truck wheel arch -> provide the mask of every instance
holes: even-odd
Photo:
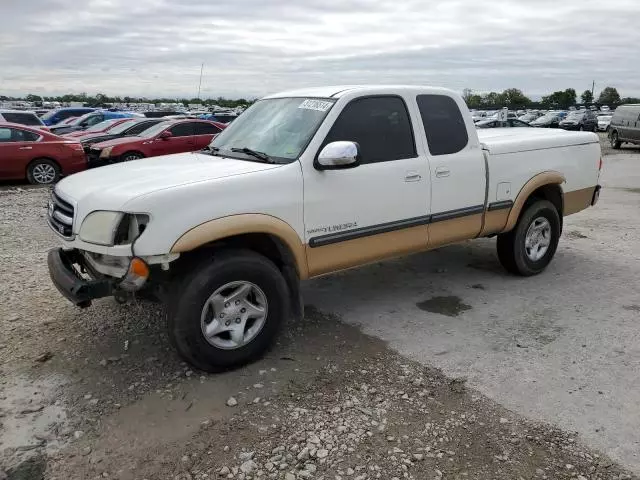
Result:
[[[245,241],[263,236],[270,237],[284,259],[290,258],[300,279],[308,279],[308,270],[305,249],[302,241],[294,229],[287,223],[282,220],[272,216],[263,214],[241,214],[219,218],[205,222],[184,233],[174,244],[171,249],[171,253],[187,253],[213,243],[228,240],[231,244]]]
[[[515,199],[514,204],[509,214],[504,231],[509,231],[514,228],[528,200],[533,197],[537,197],[551,201],[558,210],[559,215],[562,220],[563,214],[563,193],[561,185],[566,181],[564,176],[556,171],[545,171],[531,178],[522,188]]]

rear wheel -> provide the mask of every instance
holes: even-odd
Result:
[[[30,183],[36,185],[45,185],[52,184],[58,181],[60,177],[60,168],[56,162],[48,159],[34,159],[29,165],[27,169],[27,178]]]
[[[145,158],[143,154],[138,152],[127,152],[121,156],[121,161],[131,161],[140,159]]]
[[[619,140],[618,133],[617,131],[613,131],[610,135],[610,141],[611,147],[615,149],[619,149],[621,145],[621,143]]]
[[[289,289],[282,273],[270,260],[254,252],[245,250],[230,250],[213,254],[212,258],[199,263],[194,271],[178,283],[175,297],[167,301],[168,329],[170,339],[182,357],[194,366],[205,371],[214,372],[237,367],[260,358],[268,349],[280,327],[290,314]]]
[[[529,276],[537,274],[543,271],[551,261],[556,251],[561,231],[559,214],[554,205],[546,200],[537,200],[529,205],[521,216],[513,231],[498,235],[497,244],[497,250],[499,259],[504,268],[509,272],[523,276]]]

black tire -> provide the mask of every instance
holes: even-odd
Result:
[[[135,152],[131,151],[132,152],[127,152],[120,156],[120,161],[131,161],[141,159],[146,157],[143,154],[139,152]]]
[[[229,250],[214,253],[208,258],[204,257],[194,264],[194,269],[182,279],[177,281],[173,287],[175,294],[167,299],[167,322],[169,339],[181,356],[196,368],[209,372],[217,372],[239,367],[258,359],[268,350],[281,326],[290,317],[290,293],[285,278],[277,267],[268,258],[248,250]],[[233,281],[243,281],[250,282],[259,287],[267,299],[267,315],[264,326],[250,342],[238,348],[230,350],[217,347],[207,341],[202,331],[201,317],[206,300],[219,288]]]
[[[554,205],[546,200],[537,200],[529,204],[521,215],[514,229],[509,232],[498,235],[497,242],[497,251],[500,262],[508,272],[522,276],[531,276],[542,272],[550,262],[556,252],[561,232],[560,216]],[[542,217],[549,222],[551,233],[550,243],[545,254],[535,262],[527,256],[525,242],[527,232],[532,223]]]
[[[42,158],[40,159],[35,159],[28,165],[26,173],[27,179],[32,185],[48,185],[56,183],[60,179],[61,171],[60,166],[55,161]],[[47,173],[45,178],[45,172]]]
[[[621,143],[618,138],[619,138],[618,135],[617,131],[612,131],[610,135],[610,144],[613,149],[620,149],[621,145]]]

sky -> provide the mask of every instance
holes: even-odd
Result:
[[[552,91],[573,87],[579,94],[596,83],[595,93],[606,86],[616,86],[622,96],[640,96],[640,0],[201,0],[0,0],[0,95],[80,93],[156,97],[197,97],[201,66],[204,62],[201,97],[252,98],[283,90],[312,86],[347,84],[410,84],[444,86],[461,92],[465,87],[480,92],[519,88],[534,99]]]

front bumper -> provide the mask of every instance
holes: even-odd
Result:
[[[47,260],[49,272],[52,281],[58,291],[76,306],[85,307],[91,306],[91,300],[113,295],[116,289],[114,281],[100,278],[92,272],[81,254],[76,250],[65,250],[61,248],[54,248],[49,251]]]

